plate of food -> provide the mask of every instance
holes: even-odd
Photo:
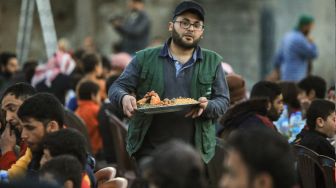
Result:
[[[141,99],[137,101],[137,107],[138,107],[136,111],[139,112],[147,114],[155,114],[173,112],[180,111],[188,109],[190,109],[199,105],[199,102],[191,98],[184,98],[180,97],[171,99],[167,99],[161,100],[157,93],[153,91],[149,92],[147,92],[147,94]]]

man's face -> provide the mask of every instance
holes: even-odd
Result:
[[[9,59],[7,64],[5,68],[5,72],[7,72],[11,74],[13,74],[17,72],[19,67],[18,65],[18,61],[17,58],[13,58],[15,57]]]
[[[302,31],[306,37],[307,36],[308,36],[314,27],[314,23],[309,23],[311,24],[308,24],[302,27]]]
[[[40,143],[45,135],[46,133],[46,129],[43,123],[44,122],[37,121],[36,119],[32,118],[28,118],[23,120],[22,119],[22,124],[23,128],[22,133],[21,135],[22,139],[26,141],[29,147],[32,151],[36,151],[39,149]]]
[[[226,172],[223,174],[219,183],[219,187],[222,188],[247,188],[252,187],[250,184],[250,180],[249,175],[248,168],[244,161],[242,159],[240,155],[237,151],[233,150],[232,150],[230,151],[229,152],[228,159],[224,161],[224,167]]]
[[[267,115],[271,121],[277,121],[280,116],[283,110],[283,97],[281,93],[280,95],[279,95],[272,101],[271,108],[268,112],[268,115]]]
[[[13,94],[9,93],[3,99],[1,105],[1,109],[5,111],[6,113],[6,122],[10,124],[9,125],[14,127],[21,131],[22,131],[22,126],[20,126],[20,120],[17,115],[18,108],[20,107],[23,102],[21,99],[16,98]]]
[[[50,153],[49,149],[43,149],[43,153],[42,157],[40,161],[40,167],[41,167],[47,162],[52,159],[52,157]]]
[[[190,27],[188,28],[184,28],[183,25],[190,24],[202,25],[204,24],[202,20],[195,14],[188,12],[186,12],[176,17],[174,22],[170,22],[169,29],[172,33],[172,40],[174,44],[182,48],[187,49],[191,49],[196,47],[201,39],[204,29],[196,29],[194,25],[190,25]]]
[[[324,126],[323,124],[323,132],[330,138],[334,137],[336,133],[336,113],[334,112],[330,114],[323,122]]]

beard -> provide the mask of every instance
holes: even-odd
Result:
[[[282,113],[278,113],[276,109],[272,106],[271,108],[267,113],[267,117],[272,121],[277,121],[279,118],[281,114]]]
[[[172,40],[174,43],[175,44],[180,47],[187,50],[192,49],[198,46],[198,44],[201,39],[200,37],[196,39],[194,38],[193,42],[191,43],[187,43],[184,41],[183,40],[183,36],[180,35],[175,29],[176,28],[173,28],[172,33]]]

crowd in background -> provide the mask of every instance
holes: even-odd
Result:
[[[20,187],[23,180],[24,185],[34,187],[43,186],[86,187],[132,187],[194,187],[247,187],[253,182],[260,187],[290,188],[300,184],[294,164],[295,160],[292,145],[299,144],[334,160],[336,143],[335,85],[330,85],[320,76],[307,74],[308,66],[300,71],[300,78],[294,81],[288,81],[288,77],[299,73],[289,72],[279,66],[286,64],[279,61],[285,57],[278,54],[276,66],[282,77],[275,81],[259,81],[249,90],[245,83],[244,76],[234,72],[229,63],[222,62],[221,67],[224,71],[230,97],[230,105],[225,114],[216,120],[216,154],[206,167],[197,151],[191,146],[181,141],[173,140],[162,145],[150,156],[140,162],[133,159],[129,159],[133,164],[133,175],[119,171],[120,151],[110,130],[111,122],[111,114],[127,127],[129,120],[124,114],[123,110],[110,103],[108,92],[111,86],[131,61],[136,51],[150,46],[148,36],[144,36],[150,26],[142,1],[133,0],[132,10],[136,10],[126,20],[123,25],[119,17],[111,19],[113,26],[126,39],[115,45],[113,54],[106,56],[98,52],[90,37],[84,39],[83,45],[77,49],[70,49],[67,39],[59,39],[58,50],[44,63],[39,63],[33,59],[26,62],[19,62],[14,52],[0,52],[1,134],[0,141],[0,186]],[[318,187],[324,187],[319,172],[316,181]],[[305,16],[302,24],[313,20]],[[34,178],[38,178],[42,182],[38,184]],[[140,28],[134,23],[142,23]],[[11,185],[1,183],[10,181]],[[109,178],[105,178],[105,173],[109,174]],[[125,140],[126,136],[117,138]],[[104,174],[102,179],[98,173]],[[141,41],[135,39],[140,36]]]

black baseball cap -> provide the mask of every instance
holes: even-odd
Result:
[[[204,10],[201,5],[194,1],[184,1],[177,5],[177,7],[176,7],[173,15],[173,19],[177,18],[176,17],[184,12],[189,11],[196,13],[201,19],[203,21],[204,21],[204,17],[205,13]]]

